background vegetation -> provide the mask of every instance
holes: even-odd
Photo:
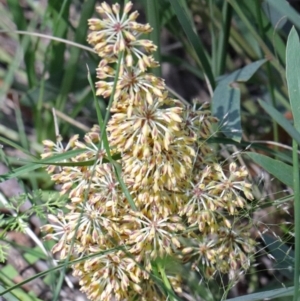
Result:
[[[133,5],[141,12],[140,21],[148,21],[155,28],[150,37],[159,47],[157,58],[161,63],[161,73],[173,95],[190,104],[195,97],[202,102],[209,101],[213,112],[220,120],[218,135],[210,140],[219,150],[220,158],[230,160],[235,157],[249,168],[254,185],[255,201],[253,205],[253,218],[257,220],[257,228],[253,229],[253,236],[259,240],[256,259],[248,273],[234,287],[225,280],[217,279],[206,285],[191,279],[187,283],[195,294],[195,300],[215,301],[222,300],[262,300],[266,298],[273,300],[298,300],[300,257],[300,204],[298,150],[300,139],[300,84],[300,46],[297,32],[300,28],[300,7],[298,1],[271,0],[136,0]],[[55,140],[55,133],[52,109],[55,108],[61,135],[67,139],[76,133],[84,134],[97,120],[94,98],[87,77],[87,69],[95,81],[95,72],[99,59],[86,42],[88,29],[86,21],[94,15],[96,0],[61,0],[37,1],[31,0],[0,0],[0,128],[2,180],[15,179],[1,184],[0,205],[1,246],[0,295],[5,294],[5,300],[85,300],[78,292],[78,285],[63,265],[56,267],[47,254],[52,245],[42,241],[39,228],[45,221],[45,213],[54,212],[66,201],[59,197],[49,177],[38,161],[43,149],[41,142],[45,139]],[[65,277],[65,282],[57,282],[58,267]],[[105,113],[106,101],[99,99],[101,110]]]

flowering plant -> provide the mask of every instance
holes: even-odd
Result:
[[[157,48],[152,42],[140,37],[152,31],[150,25],[137,23],[138,12],[130,13],[133,4],[128,1],[122,12],[118,3],[111,6],[104,2],[96,9],[102,18],[89,20],[90,33],[87,39],[101,59],[97,71],[96,96],[111,97],[112,101],[108,108],[112,116],[106,125],[95,125],[81,143],[78,135],[72,137],[67,145],[63,145],[59,135],[56,143],[48,140],[44,141],[45,151],[41,157],[45,158],[70,150],[82,150],[79,154],[64,162],[59,168],[49,164],[48,169],[54,182],[61,185],[61,194],[67,195],[70,201],[66,207],[58,216],[49,215],[50,224],[42,227],[47,234],[44,238],[58,240],[51,252],[59,252],[62,260],[70,254],[72,259],[82,259],[73,264],[74,275],[80,278],[80,286],[90,300],[157,300],[176,299],[175,293],[181,296],[183,279],[179,273],[169,272],[160,259],[171,257],[182,263],[190,263],[191,269],[198,271],[204,278],[212,277],[217,273],[228,273],[233,278],[242,270],[248,270],[256,242],[250,237],[250,223],[240,216],[253,198],[246,168],[233,162],[227,168],[218,162],[215,152],[206,141],[214,132],[213,128],[217,121],[211,114],[208,104],[188,106],[170,96],[163,80],[150,73],[150,69],[160,66],[151,55]],[[118,167],[121,171],[121,179],[116,171]],[[161,286],[158,277],[165,285],[165,290]],[[105,142],[109,143],[109,150],[104,147]],[[93,161],[92,165],[84,164]],[[118,158],[109,160],[113,156]]]

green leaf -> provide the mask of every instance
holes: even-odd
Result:
[[[292,166],[289,165],[277,160],[271,158],[267,156],[256,153],[251,152],[247,152],[249,153],[246,153],[250,158],[264,169],[275,177],[280,181],[286,185],[292,188],[293,188],[293,170]]]
[[[286,118],[272,106],[265,102],[260,100],[258,100],[259,103],[268,114],[285,130],[291,137],[297,141],[298,145],[300,145],[300,134]]]
[[[20,299],[19,299],[12,294],[13,293],[8,293],[3,297],[5,297],[7,301],[20,301]],[[5,289],[1,284],[0,287],[0,293],[5,290]]]
[[[49,0],[47,8],[48,13],[51,14],[51,18],[53,29],[53,35],[60,38],[66,39],[68,30],[68,24],[69,12],[71,1],[64,0],[60,1],[53,0]],[[48,60],[49,72],[50,76],[48,77],[56,81],[61,81],[62,77],[64,73],[65,61],[65,53],[66,45],[55,41],[51,41],[48,47],[49,52],[49,56],[50,60]],[[46,56],[48,53],[48,51],[46,51]],[[47,57],[44,58],[47,60]]]
[[[282,12],[275,9],[268,3],[264,1],[261,5],[263,10],[273,26],[273,28],[277,31],[283,28],[287,21],[284,14]]]
[[[246,296],[243,296],[229,299],[223,300],[226,301],[254,301],[269,300],[273,300],[272,298],[288,297],[293,296],[293,293],[294,287],[287,287],[289,288],[285,288],[273,289],[268,291],[250,294]],[[287,299],[290,300],[292,299]]]
[[[57,107],[59,110],[64,111],[68,93],[71,91],[73,82],[74,81],[78,62],[80,59],[81,49],[76,47],[72,47],[70,51],[70,56],[66,64],[65,68],[65,72],[62,81],[61,88],[59,96],[56,101]],[[80,16],[80,20],[75,32],[75,42],[80,44],[84,44],[87,36],[88,24],[87,20],[93,15],[94,9],[97,0],[90,0],[82,4]]]
[[[215,87],[215,82],[211,67],[204,51],[204,48],[199,38],[193,28],[193,26],[191,22],[191,18],[187,15],[185,7],[182,5],[181,1],[177,0],[169,0],[170,3],[188,39],[194,49],[195,53],[196,53],[200,63],[201,63],[203,70],[207,77],[212,88],[213,90]]]
[[[249,80],[253,75],[267,60],[263,59],[255,62],[226,76],[221,78],[216,89],[215,88],[214,95],[212,101],[212,111],[213,115],[217,117],[219,121],[220,130],[228,137],[236,141],[240,141],[242,136],[241,122],[240,105],[240,92],[239,88],[233,87],[231,83],[238,82],[245,82]]]
[[[77,162],[53,162],[49,161],[45,162],[44,160],[35,162],[31,162],[31,163],[36,164],[47,165],[64,166],[68,166],[72,167],[77,166],[92,166],[96,163],[96,159],[92,159],[94,160],[89,160]],[[120,154],[116,154],[116,155],[111,156],[113,160],[117,160],[121,159],[121,155]],[[108,160],[108,158],[104,157],[102,160],[103,163],[107,163],[111,161]]]
[[[220,131],[224,133],[226,137],[230,138],[236,141],[240,141],[242,137],[241,119],[240,106],[240,90],[231,86],[227,84],[222,84],[217,86],[219,87],[215,90],[212,102],[212,109],[213,115],[219,119],[219,125]]]
[[[289,96],[293,115],[294,119],[294,125],[299,134],[300,128],[300,98],[300,81],[299,62],[300,64],[299,52],[300,48],[299,37],[294,27],[293,27],[289,35],[287,44],[286,57],[286,64],[287,62],[286,72]],[[294,300],[299,300],[299,283],[300,249],[300,219],[299,214],[295,214],[294,218],[295,222],[295,251],[296,255],[294,265],[294,282],[295,286],[294,291]],[[298,146],[295,140],[293,140],[293,159],[294,193],[294,208],[295,212],[299,212],[300,208],[300,202],[299,171],[299,165]]]
[[[292,164],[291,152],[286,152],[278,151],[274,150],[267,146],[269,144],[265,144],[258,142],[253,142],[245,141],[241,140],[241,142],[234,141],[234,140],[222,137],[213,137],[206,140],[198,140],[204,142],[216,144],[220,144],[220,143],[228,145],[235,145],[247,149],[251,146],[252,149],[254,149],[262,151],[267,154],[271,156],[286,162],[286,163],[290,163]]]
[[[299,37],[294,27],[293,27],[290,32],[287,43],[286,56],[286,73],[290,102],[294,120],[294,125],[297,131],[300,132],[300,55],[299,57],[300,47]]]
[[[100,255],[104,254],[108,254],[117,250],[124,250],[124,247],[120,246],[118,246],[107,250],[95,253],[91,255],[87,255],[77,259],[66,262],[66,260],[56,266],[35,274],[34,276],[26,278],[26,279],[16,284],[12,284],[7,288],[3,290],[0,290],[0,296],[2,296],[9,292],[13,291],[27,283],[37,278],[42,277],[49,274],[61,269],[68,265],[77,264],[75,263],[81,262],[90,258],[93,258]],[[0,270],[0,280],[1,278],[1,274],[2,274],[6,275],[2,272],[4,272],[5,267]],[[18,299],[21,300],[28,300],[25,298],[23,299]],[[30,300],[32,301],[36,301],[36,299]],[[7,275],[5,279],[7,279],[8,281]],[[38,300],[40,301],[40,299],[37,299]]]
[[[292,22],[294,23],[294,25],[300,29],[300,16],[294,8],[290,5],[288,1],[284,0],[275,0],[277,1],[271,0],[265,0],[268,4],[278,11],[279,13],[283,15],[287,18]]]
[[[283,26],[286,20],[283,16],[271,7],[265,2],[260,3],[262,4],[257,4],[257,1],[244,1],[240,3],[243,8],[243,11],[247,11],[251,14],[250,18],[255,18],[257,23],[260,17],[261,19],[263,33],[260,33],[261,37],[264,38],[264,42],[269,45],[273,45],[276,50],[276,55],[281,62],[285,63],[285,53],[286,47],[285,42],[279,33],[277,32],[280,27]],[[257,5],[261,5],[261,8],[258,17]],[[272,22],[273,26],[271,26],[270,22]],[[276,13],[276,19],[274,18]],[[271,48],[273,52],[275,51]]]
[[[160,36],[161,31],[160,27],[159,8],[159,4],[160,0],[153,0],[151,1],[146,1],[147,8],[146,11],[148,24],[149,23],[153,29],[150,34],[150,40],[157,46],[157,50],[155,51],[153,55],[155,60],[159,62],[161,66],[161,57]],[[151,70],[151,71],[155,76],[160,77],[161,75],[161,67]]]
[[[24,54],[24,59],[26,67],[26,71],[29,85],[31,87],[36,83],[37,79],[34,63],[35,61],[35,56],[36,52],[35,52],[31,42],[29,40],[27,47],[24,48],[25,53]],[[11,13],[12,11],[13,18],[18,30],[28,30],[28,27],[24,12],[24,8],[22,7],[21,6],[20,1],[16,0],[9,0],[8,3]],[[27,39],[29,39],[24,36],[19,36],[20,41]]]
[[[3,284],[11,286],[15,285],[14,284],[13,279],[18,276],[19,273],[16,270],[12,265],[7,265],[1,269],[0,274],[0,280]],[[35,297],[33,292],[26,292],[20,288],[14,290],[12,294],[9,296],[13,295],[18,298],[17,299],[17,300],[30,301],[42,301],[42,300],[36,297]],[[7,296],[4,292],[8,290],[1,289],[0,292],[0,296],[3,295]],[[7,300],[15,300],[11,298]]]
[[[238,82],[247,82],[262,65],[268,61],[265,59],[261,59],[246,66],[242,68],[237,70],[232,73],[221,78],[221,79],[219,82],[219,84],[224,83],[231,84],[229,83]]]
[[[53,156],[52,157],[43,159],[37,162],[26,164],[26,165],[19,168],[17,168],[10,172],[2,175],[0,177],[0,182],[5,181],[12,178],[18,177],[24,174],[26,174],[37,169],[41,167],[40,165],[46,163],[44,164],[54,163],[58,162],[58,161],[71,158],[85,151],[83,150],[85,149],[76,149],[78,150],[73,150],[65,152],[65,153]]]

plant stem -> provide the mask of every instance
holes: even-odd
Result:
[[[294,296],[293,301],[299,301],[299,289],[300,255],[300,198],[299,167],[298,148],[298,144],[294,139],[293,141],[293,180],[294,188],[293,186],[294,192],[294,212],[295,234],[295,254],[294,277]]]
[[[173,301],[178,301],[174,292],[173,293],[173,289],[165,272],[165,269],[161,261],[157,263],[158,270],[162,278],[162,280],[168,292],[168,300]]]

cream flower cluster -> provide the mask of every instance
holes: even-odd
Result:
[[[131,207],[115,173],[114,165],[108,162],[101,138],[99,125],[84,136],[84,142],[80,142],[76,134],[65,147],[59,136],[56,143],[44,140],[45,150],[43,159],[70,150],[79,149],[81,153],[64,162],[71,163],[59,167],[49,166],[48,170],[54,182],[61,185],[61,193],[68,195],[70,201],[66,209],[55,216],[49,215],[50,224],[43,227],[47,239],[57,240],[52,253],[59,252],[62,259],[70,252],[72,259],[85,258],[73,265],[74,275],[80,278],[81,289],[92,300],[167,300],[168,294],[152,276],[158,258],[172,257],[184,263],[190,262],[192,268],[207,276],[212,276],[218,272],[226,273],[249,268],[251,255],[256,244],[250,237],[249,226],[239,217],[252,199],[251,186],[247,181],[247,169],[232,163],[226,169],[216,161],[213,151],[205,142],[212,134],[212,126],[216,121],[210,112],[208,105],[186,107],[179,101],[169,96],[163,80],[150,73],[149,69],[159,65],[150,54],[157,49],[151,41],[139,37],[152,31],[150,25],[136,23],[138,12],[131,13],[132,3],[127,3],[122,11],[117,3],[111,7],[105,2],[96,8],[102,19],[90,19],[89,24],[91,32],[87,39],[101,58],[97,72],[96,94],[107,98],[112,94],[114,79],[118,77],[111,110],[112,115],[106,129],[112,155],[119,155],[118,163],[121,167],[123,180],[136,206],[136,211]],[[182,277],[160,267],[156,272],[179,296],[182,290]],[[115,68],[119,55],[122,55],[121,67],[117,76]],[[83,162],[95,162],[90,165]]]

